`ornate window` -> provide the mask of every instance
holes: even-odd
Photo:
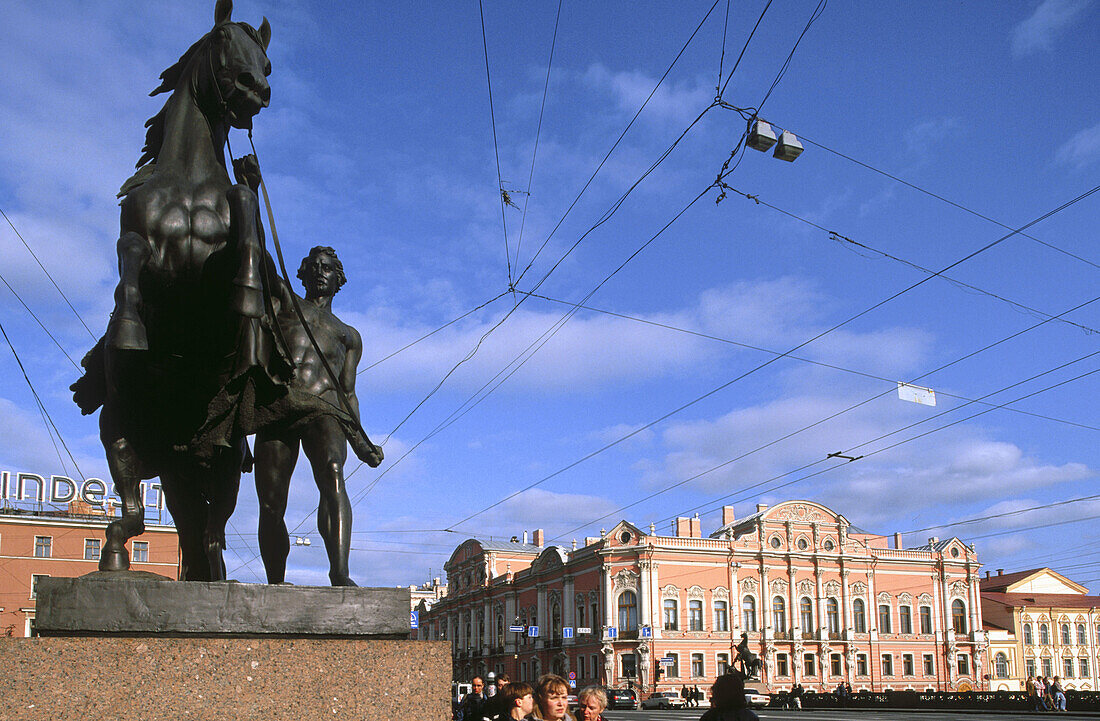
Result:
[[[965,634],[967,627],[966,608],[964,602],[960,599],[956,599],[952,604],[952,622],[953,630],[958,634]]]
[[[633,591],[627,590],[620,594],[618,601],[618,628],[620,632],[633,632],[638,630],[638,611],[637,596]]]
[[[1077,644],[1083,646],[1087,645],[1087,633],[1085,624],[1079,623],[1077,626]]]
[[[867,626],[866,619],[865,602],[858,598],[853,600],[853,628],[855,633],[866,633]]]
[[[778,549],[782,547],[782,541],[779,536],[773,536],[769,541],[771,548]]]
[[[881,658],[881,669],[882,676],[893,676],[893,658],[891,654],[883,654]]]
[[[714,631],[728,631],[728,602],[724,600],[720,601],[713,601],[714,619]]]
[[[689,631],[704,631],[703,616],[703,601],[695,599],[689,601]]]
[[[805,633],[813,632],[815,628],[812,601],[809,597],[803,597],[800,601],[800,624],[801,630]]]
[[[1064,645],[1070,645],[1072,641],[1071,633],[1069,624],[1063,623],[1061,626],[1061,643]]]
[[[911,606],[907,605],[899,605],[899,629],[902,634],[912,634],[912,621]]]
[[[924,605],[919,606],[920,622],[920,634],[932,634],[932,611],[930,606]]]
[[[1032,627],[1030,623],[1025,623],[1023,626],[1023,639],[1025,644],[1030,645],[1034,643],[1033,636]]]
[[[691,653],[691,676],[695,678],[702,678],[704,675],[704,655],[701,653]]]
[[[828,598],[826,601],[826,611],[827,629],[830,634],[838,634],[840,629],[839,626],[840,622],[839,617],[839,606],[838,601],[834,598]]]
[[[1079,676],[1082,678],[1089,678],[1089,658],[1079,658]]]
[[[774,597],[772,602],[774,630],[778,633],[785,633],[787,629],[785,601],[784,597],[778,595]]]
[[[756,613],[756,602],[754,597],[750,595],[745,595],[742,602],[743,624],[743,630],[747,632],[753,632],[758,631]]]
[[[1074,678],[1074,659],[1067,657],[1063,659],[1063,676],[1067,678]]]
[[[671,599],[667,598],[663,600],[663,612],[664,630],[678,630],[678,603],[676,599]]]
[[[811,677],[816,675],[816,668],[815,657],[813,653],[805,653],[803,659],[803,672],[805,676]]]
[[[882,633],[892,633],[891,620],[891,609],[889,604],[880,604],[878,607],[878,630]]]
[[[504,629],[503,616],[498,612],[496,619],[496,646],[501,647],[504,645]]]

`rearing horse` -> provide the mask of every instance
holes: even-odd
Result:
[[[232,430],[207,443],[203,454],[194,440],[209,424],[212,406],[225,397],[226,385],[244,378],[265,377],[274,388],[282,371],[265,366],[272,345],[266,331],[264,290],[265,256],[257,225],[258,198],[248,186],[232,184],[225,165],[224,149],[230,127],[250,129],[253,117],[270,102],[267,19],[257,28],[231,20],[232,0],[217,0],[214,27],[161,75],[162,84],[150,94],[171,93],[160,112],[147,122],[146,143],[135,174],[121,188],[121,235],[117,247],[120,279],[115,291],[115,307],[105,335],[85,360],[86,375],[73,386],[75,400],[86,415],[101,405],[100,432],[123,516],[109,524],[99,566],[101,570],[124,570],[130,566],[124,542],[144,531],[144,509],[139,493],[141,480],[159,476],[181,542],[181,579],[224,580],[224,527],[234,508],[247,447],[245,443],[254,391],[235,395]]]

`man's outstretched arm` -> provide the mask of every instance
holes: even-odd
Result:
[[[352,412],[354,418],[362,428],[358,398],[355,389],[358,363],[362,355],[362,342],[360,334],[352,326],[348,326],[348,331],[344,364],[340,372],[340,383]],[[364,431],[355,433],[349,438],[349,442],[355,455],[370,467],[377,467],[383,459],[382,449],[369,441]]]

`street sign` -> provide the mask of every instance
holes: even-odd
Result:
[[[568,673],[568,676],[569,680],[574,681],[576,680],[576,672],[572,671]]]
[[[527,635],[532,638],[539,636],[539,627],[536,625],[528,626]]]
[[[617,627],[611,626],[612,627],[607,627],[606,631],[606,635],[608,639],[613,639],[617,638],[617,634],[618,630]]]
[[[641,629],[641,637],[646,638],[652,638],[652,628],[648,626],[642,626]]]
[[[663,657],[659,659],[659,664],[663,666],[670,666],[675,665],[676,659],[669,657]]]
[[[523,633],[525,628],[524,626],[520,625],[513,625],[509,627],[509,632],[514,633]]]
[[[568,684],[570,688],[575,689],[577,686],[577,682],[574,680],[570,680],[569,679]]]
[[[592,627],[578,627],[575,631],[579,634],[592,634]]]
[[[562,635],[563,639],[570,639],[574,638],[574,631],[573,627],[562,627]]]
[[[418,620],[418,611],[413,610],[411,611],[410,628],[413,629],[419,629]]]

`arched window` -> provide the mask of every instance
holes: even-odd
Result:
[[[551,625],[550,634],[550,638],[560,638],[561,634],[562,618],[560,605],[556,602],[551,605],[551,612],[550,621]]]
[[[758,631],[756,615],[756,603],[753,596],[747,595],[743,598],[742,608],[743,612],[743,630],[747,632],[753,632]]]
[[[1039,626],[1039,641],[1041,645],[1049,645],[1050,641],[1049,626],[1045,623],[1041,623]]]
[[[812,600],[808,597],[802,597],[800,601],[800,624],[801,630],[805,633],[813,632],[815,629]]]
[[[723,600],[713,601],[714,619],[714,631],[728,631],[728,602]]]
[[[853,630],[857,633],[866,633],[867,626],[866,621],[866,613],[864,599],[853,599]]]
[[[956,599],[952,604],[952,623],[953,629],[956,634],[965,634],[967,626],[966,609],[964,602],[960,599]]]
[[[1061,624],[1061,643],[1064,645],[1070,645],[1072,642],[1071,633],[1069,624]]]
[[[689,631],[704,631],[703,616],[703,602],[697,599],[689,600]]]
[[[496,619],[496,646],[500,647],[504,646],[504,632],[503,617],[497,612]]]
[[[637,630],[638,626],[638,619],[637,596],[633,591],[628,590],[619,595],[618,602],[618,628],[620,632],[632,632]]]
[[[1077,626],[1077,641],[1078,645],[1084,646],[1088,644],[1087,637],[1086,625],[1080,622]]]
[[[838,601],[834,598],[828,598],[826,601],[826,611],[827,629],[830,634],[839,634],[839,606]]]
[[[1008,659],[1006,655],[1002,652],[998,652],[994,659],[994,670],[996,678],[1001,679],[1005,679],[1009,678]]]
[[[892,633],[891,620],[891,608],[889,604],[880,604],[878,607],[878,629],[880,633]]]
[[[787,629],[786,618],[785,600],[783,596],[776,595],[773,599],[772,605],[773,611],[773,625],[777,633],[785,633]]]
[[[678,603],[676,599],[665,599],[663,602],[663,612],[664,630],[678,630]]]
[[[1032,627],[1030,623],[1025,623],[1023,627],[1023,639],[1025,644],[1030,645],[1034,643],[1033,636]]]
[[[909,634],[913,633],[912,622],[911,606],[903,604],[899,606],[899,631],[904,634]]]

